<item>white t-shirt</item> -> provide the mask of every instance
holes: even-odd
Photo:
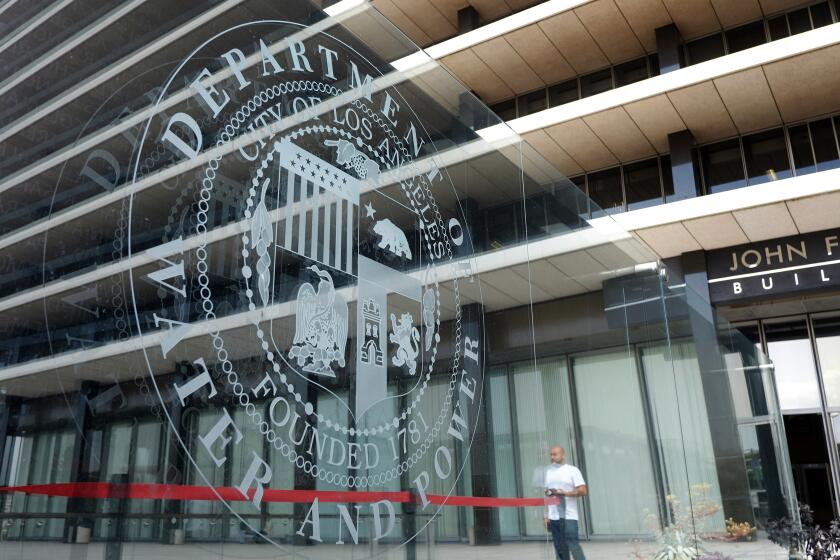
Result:
[[[553,488],[568,492],[573,491],[576,487],[586,485],[582,475],[579,469],[571,465],[565,464],[562,465],[552,464],[545,468],[544,488],[547,489]],[[559,506],[555,504],[551,504],[547,505],[548,513],[549,520],[558,520],[562,518],[577,520],[579,519],[577,498],[573,497],[566,497],[560,501],[565,501],[565,516],[561,516]]]

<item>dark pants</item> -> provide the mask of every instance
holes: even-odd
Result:
[[[555,548],[556,554],[558,560],[585,560],[585,556],[579,543],[578,530],[578,521],[571,519],[561,519],[559,520],[549,520],[548,524],[552,537]]]

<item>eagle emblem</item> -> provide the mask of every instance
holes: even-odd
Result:
[[[336,292],[332,278],[328,272],[320,269],[316,264],[306,267],[319,278],[317,289],[308,281],[299,287],[297,297],[296,328],[292,346],[289,351],[289,355],[304,371],[331,378],[337,377],[332,368],[333,361],[340,367],[345,367],[345,351],[348,329],[348,306],[343,297]]]

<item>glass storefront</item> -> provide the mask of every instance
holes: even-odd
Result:
[[[553,557],[544,520],[548,508],[571,499],[579,506],[578,533],[588,558],[653,557],[681,544],[738,558],[780,558],[785,552],[766,540],[765,525],[795,508],[783,419],[767,359],[751,338],[715,320],[711,307],[608,216],[621,203],[590,189],[591,201],[366,2],[321,5],[228,0],[146,14],[147,5],[114,13],[109,2],[90,5],[115,21],[96,41],[79,39],[76,61],[63,82],[56,78],[38,95],[10,101],[0,141],[10,146],[2,187],[19,214],[4,226],[0,340],[3,441],[0,558],[278,558],[426,558]],[[545,495],[549,452],[558,445],[586,482],[564,498]],[[627,170],[640,204],[660,170]],[[756,529],[741,538],[726,531],[729,519]]]
[[[838,376],[840,360],[837,350],[838,334],[838,316],[836,312],[827,312],[770,319],[738,326],[740,330],[751,334],[757,347],[764,345],[770,358],[786,427],[794,480],[799,501],[810,505],[821,523],[833,519],[839,509],[835,491],[840,463],[837,447],[840,411]]]

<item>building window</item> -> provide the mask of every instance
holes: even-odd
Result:
[[[580,228],[585,225],[585,220],[588,216],[588,200],[585,194],[585,175],[570,180],[577,187],[575,188],[564,182],[554,186],[551,193],[546,196],[546,209],[547,230],[550,235]]]
[[[840,318],[835,317],[814,320],[814,332],[816,340],[817,352],[824,384],[826,400],[829,407],[840,407]]]
[[[791,177],[790,166],[783,128],[746,136],[743,140],[747,171],[749,184],[757,184]]]
[[[663,197],[658,158],[648,160],[624,166],[624,181],[628,210],[646,207],[663,203]]]
[[[571,178],[570,180],[580,191],[580,195],[576,197],[576,204],[572,204],[569,206],[578,208],[579,216],[582,221],[590,215],[590,201],[587,193],[586,174]]]
[[[644,57],[615,66],[615,77],[616,87],[627,85],[649,78],[647,59]]]
[[[674,199],[675,191],[674,187],[672,167],[670,155],[665,155],[660,158],[661,175],[663,190],[666,203]],[[699,181],[699,174],[696,175]]]
[[[834,22],[833,21],[830,7],[827,1],[811,6],[810,9],[812,24],[814,29],[828,25]]]
[[[825,119],[809,123],[812,141],[818,171],[822,171],[835,168],[840,166],[840,160],[838,160],[838,151],[831,119]]]
[[[607,91],[613,88],[612,75],[611,69],[609,68],[580,77],[581,93],[581,97],[583,98]]]
[[[491,248],[500,248],[514,243],[518,240],[517,231],[517,220],[516,209],[510,205],[505,205],[488,211],[488,216],[487,220],[489,244]]]
[[[808,8],[804,8],[788,13],[788,19],[791,35],[809,31],[811,30],[811,22]]]
[[[736,138],[706,146],[701,149],[703,174],[705,181],[707,194],[721,192],[745,186],[745,177],[739,139]]]
[[[660,75],[660,69],[659,62],[658,53],[654,53],[648,56],[648,58],[650,73],[651,76],[656,76]]]
[[[575,101],[579,99],[578,80],[574,79],[550,87],[548,88],[549,104],[551,107]]]
[[[528,240],[537,239],[546,236],[548,232],[547,228],[546,211],[546,196],[541,194],[540,195],[532,196],[526,199],[525,204],[525,221],[527,229],[526,234]]]
[[[688,64],[696,64],[724,56],[725,52],[723,38],[721,33],[713,35],[692,41],[686,44]]]
[[[616,461],[615,457],[649,457],[651,452],[642,389],[636,360],[623,351],[573,357],[572,362],[575,396],[578,405],[579,431],[587,465],[599,465],[588,472],[590,513],[593,535],[622,534],[629,535],[644,534],[645,528],[633,512],[646,511],[653,516],[658,512],[655,474],[651,462],[642,460]],[[628,435],[624,438],[605,438],[604,434],[613,434],[618,432]],[[633,480],[633,484],[626,484],[624,480]],[[660,523],[656,517],[651,523]]]
[[[517,116],[516,112],[517,108],[515,99],[511,99],[496,104],[490,107],[491,111],[497,114],[499,118],[505,121],[515,119]]]
[[[598,208],[593,208],[592,213],[594,217],[606,213],[610,213],[621,210],[623,203],[623,199],[620,167],[613,168],[590,174],[588,177],[588,193],[590,198]]]
[[[768,29],[770,36],[770,40],[773,41],[788,37],[790,33],[789,33],[786,15],[782,15],[768,20]]]
[[[765,324],[765,333],[768,355],[773,362],[780,403],[783,411],[790,411],[816,409],[820,408],[820,396],[816,368],[805,321],[798,321],[776,324]]]
[[[815,172],[816,170],[807,124],[803,124],[789,128],[788,133],[790,141],[793,158],[794,170],[797,176]]]
[[[538,112],[547,109],[546,89],[541,89],[518,97],[518,116],[523,116]]]
[[[763,20],[761,20],[728,30],[725,34],[729,53],[737,52],[765,43],[766,39],[764,24]]]

